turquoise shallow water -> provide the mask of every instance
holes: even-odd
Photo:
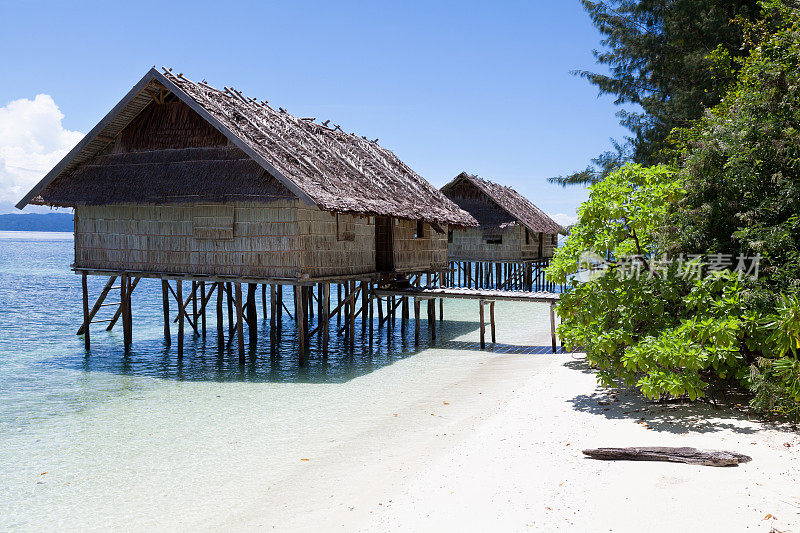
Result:
[[[210,320],[206,341],[188,333],[184,358],[180,358],[162,340],[160,283],[144,279],[134,293],[133,351],[123,354],[121,329],[107,334],[101,325],[93,327],[92,352],[87,354],[75,332],[81,321],[80,278],[69,270],[73,252],[71,235],[0,232],[0,476],[0,528],[147,528],[162,523],[163,517],[215,512],[203,505],[206,497],[236,507],[236,493],[243,484],[254,490],[291,472],[280,467],[282,457],[296,458],[299,443],[307,443],[307,454],[327,442],[341,442],[371,428],[378,413],[397,410],[425,394],[458,379],[493,354],[474,350],[477,339],[477,302],[447,301],[438,343],[413,349],[413,326],[402,336],[399,327],[378,333],[371,353],[357,323],[357,348],[347,354],[335,332],[331,336],[331,355],[325,360],[317,356],[317,337],[312,340],[310,366],[298,368],[293,325],[285,314],[283,345],[276,356],[269,356],[267,323],[262,321],[258,344],[249,352],[247,365],[240,367],[232,350],[218,354],[214,322]],[[548,323],[544,307],[498,304],[500,352],[546,353]],[[90,293],[97,295],[106,280],[90,276]],[[259,464],[270,474],[266,478],[249,476]],[[237,489],[228,491],[234,479]]]

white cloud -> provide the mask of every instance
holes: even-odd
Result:
[[[578,221],[578,217],[573,215],[563,214],[554,214],[549,216],[559,224],[564,227],[566,227],[574,224]]]
[[[25,99],[15,100],[0,108],[0,204],[18,202],[83,136],[82,132],[66,130],[62,125],[63,115],[51,96],[39,93],[33,100]]]

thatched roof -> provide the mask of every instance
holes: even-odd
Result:
[[[553,234],[562,232],[563,228],[545,213],[526,198],[510,187],[504,186],[463,172],[450,182],[441,188],[442,192],[461,207],[469,211],[479,222],[484,229],[504,229],[511,221],[516,221],[533,232],[540,232]],[[484,195],[498,208],[489,210],[482,209],[463,194],[458,193],[458,189],[465,185],[471,186]]]
[[[48,192],[54,197],[61,195],[46,190],[49,185],[72,188],[68,201],[75,204],[97,202],[103,193],[67,184],[77,177],[86,185],[92,172],[106,179],[100,166],[114,167],[114,160],[107,148],[135,118],[154,101],[163,103],[166,96],[173,94],[226,137],[229,142],[267,173],[254,172],[255,179],[270,178],[299,198],[324,210],[425,220],[431,222],[467,226],[477,226],[477,221],[403,163],[394,153],[374,142],[309,119],[300,119],[227,87],[221,90],[174,75],[168,69],[162,74],[152,68],[126,96],[16,207],[22,208],[28,203],[47,203]],[[159,193],[141,189],[141,197],[137,196],[135,184],[123,185],[124,176],[108,174],[115,187],[122,187],[140,202],[151,202]],[[79,166],[87,164],[92,167],[77,173]],[[71,205],[64,201],[51,201],[53,205]],[[231,157],[241,167],[245,163]],[[167,190],[175,184],[166,183]]]
[[[61,207],[83,205],[107,205],[113,203],[151,203],[155,204],[203,201],[224,203],[231,201],[266,201],[293,198],[293,194],[250,158],[234,147],[205,147],[104,154],[68,172],[42,191],[40,203]]]

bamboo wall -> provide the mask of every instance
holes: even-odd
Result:
[[[453,231],[453,242],[448,245],[448,256],[450,260],[487,261],[510,261],[531,260],[543,258],[551,258],[554,252],[553,235],[529,232],[528,245],[525,239],[525,228],[519,223],[504,231],[494,230],[485,231],[480,228],[471,228]],[[490,244],[485,241],[485,235],[502,236],[502,244]],[[539,256],[539,236],[543,235],[542,256]]]
[[[423,223],[423,238],[416,238],[417,221],[404,219],[393,219],[393,246],[395,270],[400,271],[429,270],[443,270],[447,265],[447,226],[443,227],[444,233],[436,233],[429,223]]]
[[[249,203],[217,204],[78,206],[75,211],[76,235],[75,267],[87,268],[215,275],[297,277],[301,272],[298,250],[298,200],[282,200],[267,204]]]
[[[260,203],[140,205],[78,206],[75,211],[75,268],[234,276],[262,278],[271,277],[293,278],[364,274],[375,272],[375,218],[326,212],[294,200],[280,200],[267,204]],[[417,221],[393,220],[394,259],[396,271],[444,269],[447,257],[447,234],[438,234],[426,223],[423,239],[414,238]]]
[[[376,267],[375,254],[375,228],[374,217],[360,217],[349,214],[338,214],[320,210],[305,204],[298,204],[298,212],[299,248],[304,272],[311,277],[360,274],[374,272]]]

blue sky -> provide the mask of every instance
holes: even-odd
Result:
[[[204,79],[214,86],[230,85],[298,115],[329,119],[350,131],[378,139],[437,187],[464,170],[517,188],[548,213],[572,215],[586,192],[577,188],[564,189],[548,184],[545,178],[585,167],[589,159],[609,147],[608,137],[624,135],[609,97],[598,98],[596,90],[568,71],[593,67],[592,49],[598,47],[600,38],[576,0],[515,2],[294,2],[140,2],[124,5],[111,2],[0,2],[0,54],[5,74],[0,90],[0,106],[41,94],[52,96],[48,117],[60,110],[61,143],[73,142],[77,132],[87,132],[151,66],[170,65],[191,79]],[[13,150],[0,122],[0,156]],[[31,178],[36,165],[17,163]],[[36,146],[26,133],[23,144]],[[27,116],[26,112],[8,113],[4,116]]]

